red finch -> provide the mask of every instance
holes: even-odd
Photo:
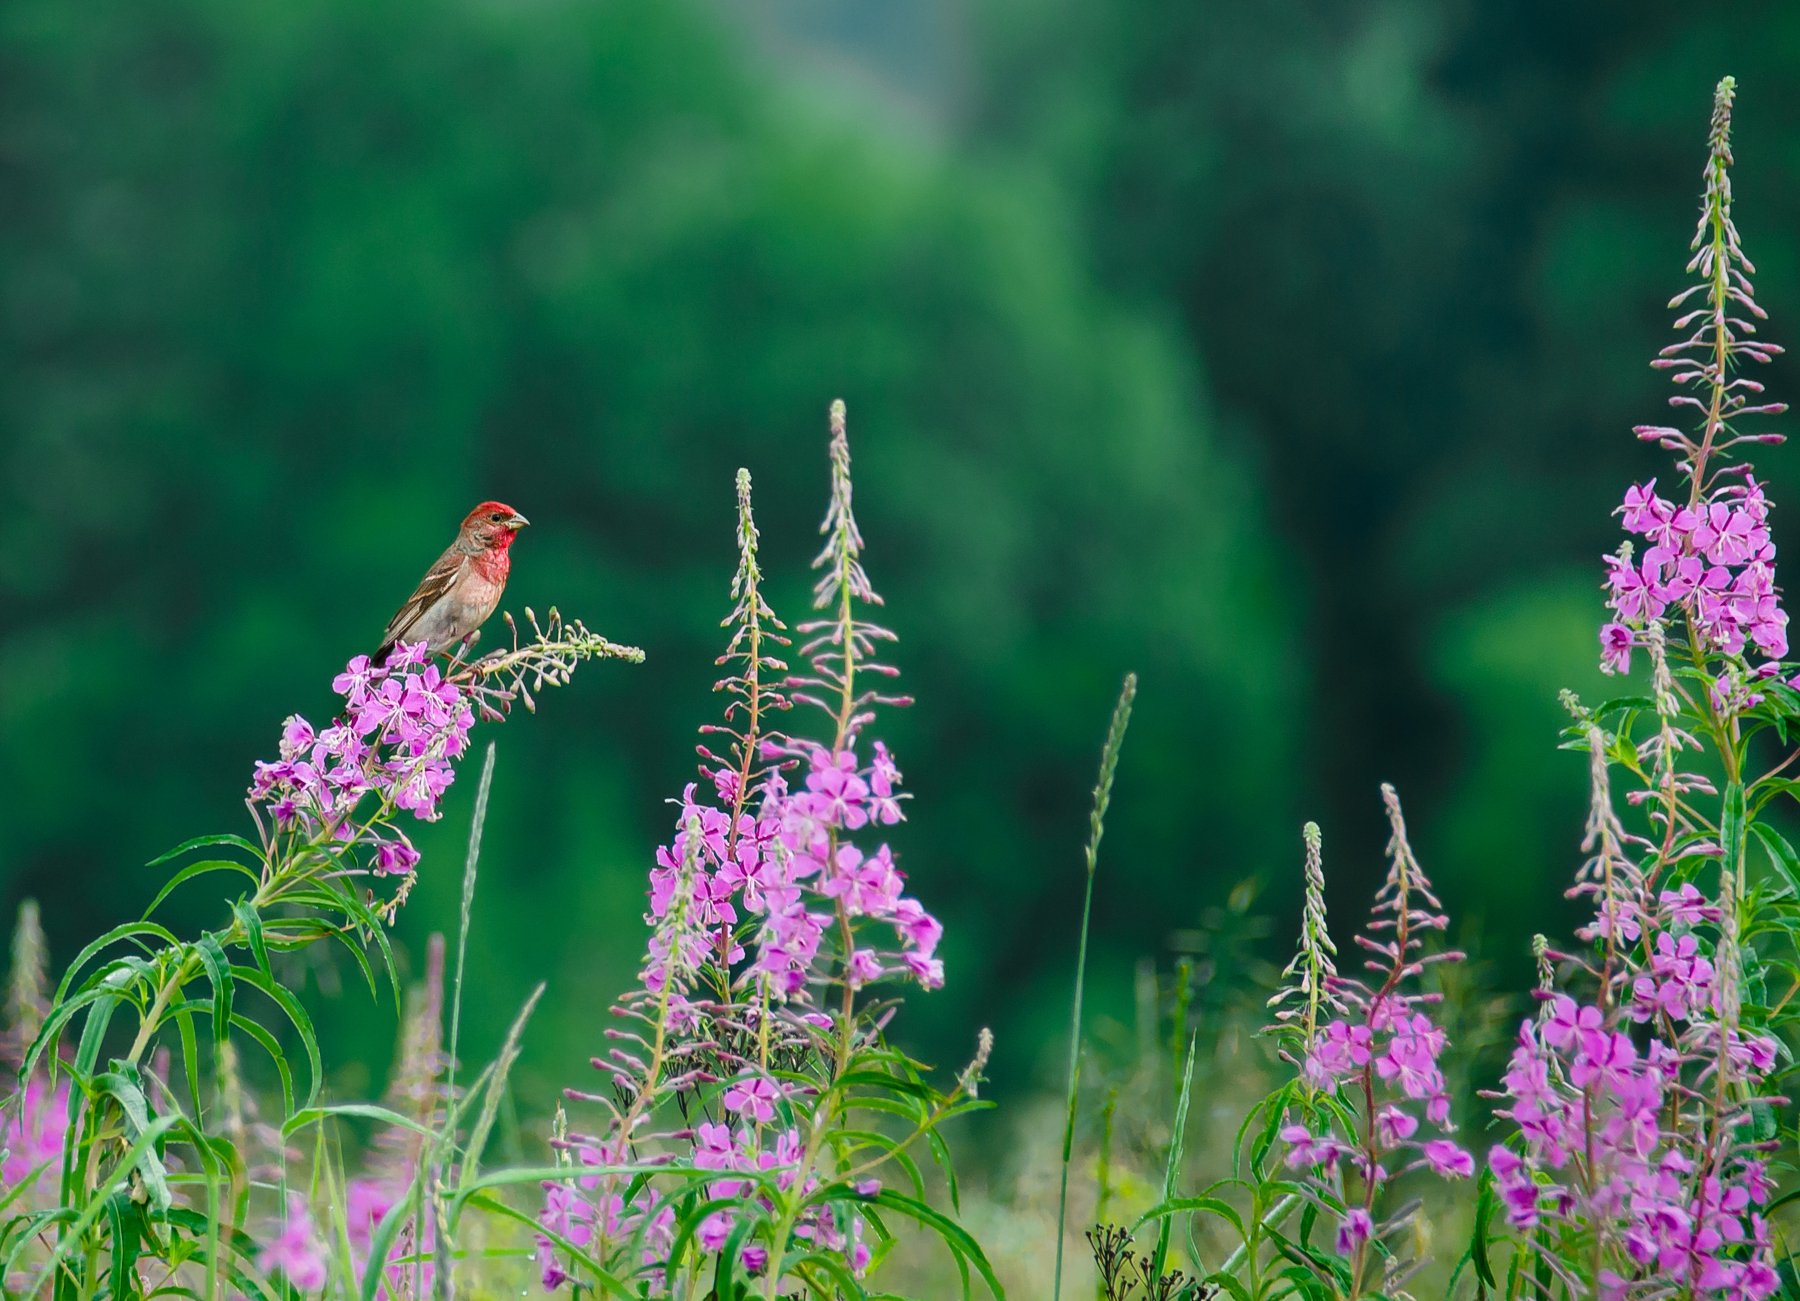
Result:
[[[488,500],[475,508],[463,520],[456,540],[429,569],[415,591],[389,621],[374,662],[381,665],[396,642],[426,642],[429,654],[441,652],[474,633],[495,612],[510,572],[509,549],[518,531],[529,523],[524,516],[503,503]]]

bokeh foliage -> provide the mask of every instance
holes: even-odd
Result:
[[[1204,360],[1217,406],[1255,453],[1271,521],[1292,550],[1291,588],[1307,651],[1305,764],[1294,779],[1334,847],[1335,868],[1366,871],[1381,847],[1372,783],[1392,779],[1407,796],[1422,850],[1456,915],[1483,918],[1482,951],[1507,959],[1514,984],[1528,979],[1524,937],[1550,926],[1579,831],[1578,770],[1540,748],[1563,719],[1554,689],[1565,684],[1595,698],[1593,561],[1621,538],[1610,512],[1625,481],[1669,473],[1656,451],[1632,443],[1629,426],[1664,419],[1664,390],[1643,362],[1664,344],[1665,303],[1700,196],[1698,117],[1720,75],[1736,75],[1747,107],[1736,139],[1762,287],[1776,328],[1800,315],[1800,251],[1792,215],[1800,205],[1800,14],[1770,2],[1707,8],[1619,3],[1328,3],[1311,0],[1193,5],[991,2],[979,41],[991,54],[969,112],[973,135],[1002,157],[1027,156],[1056,176],[1104,287],[1177,318],[1189,351]],[[1792,388],[1795,367],[1784,360],[1767,377],[1772,388]],[[1764,472],[1788,474],[1793,451],[1775,450]],[[1775,524],[1778,541],[1797,538],[1785,511]]]
[[[1076,211],[1037,168],[997,167],[785,86],[710,12],[664,3],[415,6],[339,0],[297,9],[188,0],[152,7],[24,0],[0,13],[0,596],[9,612],[0,635],[0,868],[8,896],[39,895],[57,952],[142,906],[155,882],[143,863],[186,835],[238,825],[250,761],[271,749],[283,714],[322,706],[330,673],[369,643],[472,500],[499,496],[531,515],[508,603],[560,607],[650,651],[650,664],[583,685],[503,739],[489,822],[468,1004],[469,1034],[493,1040],[539,975],[551,982],[519,1078],[568,1079],[598,1044],[595,1011],[628,978],[641,943],[642,876],[704,718],[732,557],[732,469],[753,468],[776,609],[798,614],[824,481],[824,402],[845,395],[858,431],[859,507],[917,708],[894,739],[925,817],[898,841],[917,890],[946,916],[953,992],[922,1002],[915,1024],[963,1048],[978,1016],[1001,1031],[1000,1075],[1033,1064],[1034,988],[1064,963],[1087,769],[1120,667],[1135,666],[1159,705],[1142,716],[1127,771],[1131,896],[1100,909],[1116,956],[1152,947],[1179,912],[1143,900],[1203,898],[1215,873],[1278,860],[1294,813],[1284,780],[1304,759],[1294,693],[1310,676],[1286,557],[1265,518],[1251,458],[1214,415],[1201,366],[1166,313],[1105,288],[1073,234]],[[465,812],[453,796],[401,936],[413,945],[452,914]],[[381,1059],[392,1025],[347,984],[343,1015],[322,1025],[346,1058]]]
[[[565,1080],[594,1047],[593,1011],[628,978],[639,943],[642,875],[703,718],[731,558],[731,471],[754,469],[776,608],[796,614],[823,484],[824,402],[844,395],[858,431],[859,504],[917,707],[894,738],[923,812],[898,841],[919,893],[946,917],[951,984],[910,1019],[929,1051],[952,1057],[979,1019],[996,1023],[1001,1084],[1051,1060],[1076,905],[1085,785],[1118,673],[1137,668],[1144,690],[1108,839],[1119,868],[1096,900],[1095,998],[1128,1007],[1129,964],[1257,872],[1291,901],[1301,816],[1324,823],[1343,899],[1365,896],[1382,836],[1374,783],[1395,780],[1453,914],[1487,920],[1481,951],[1525,971],[1523,942],[1568,874],[1581,814],[1578,763],[1552,752],[1556,686],[1592,684],[1595,555],[1618,540],[1607,513],[1625,477],[1655,472],[1624,430],[1660,412],[1661,387],[1646,370],[1692,204],[1697,107],[1723,71],[1743,84],[1742,186],[1771,313],[1799,320],[1800,17],[1781,5],[1224,3],[983,0],[905,60],[950,66],[922,116],[827,70],[889,71],[894,18],[831,21],[829,56],[758,48],[728,11],[683,3],[259,3],[13,0],[0,13],[0,868],[6,899],[40,895],[58,954],[142,906],[155,884],[141,864],[186,835],[234,825],[247,772],[288,710],[318,708],[333,668],[369,642],[472,500],[499,495],[537,521],[521,545],[511,604],[559,605],[651,653],[646,667],[595,679],[503,739],[472,964],[471,1032],[492,1041],[533,979],[552,982],[519,1076]],[[427,849],[410,943],[451,915],[467,792]],[[377,1061],[391,1028],[352,992],[334,1033]]]

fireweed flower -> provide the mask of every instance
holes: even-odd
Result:
[[[327,1261],[320,1235],[303,1198],[295,1194],[290,1194],[286,1221],[279,1234],[269,1241],[257,1258],[258,1268],[266,1274],[281,1273],[296,1290],[307,1291],[321,1288],[327,1280]]]
[[[51,1085],[42,1071],[34,1071],[14,1098],[0,1112],[0,1197],[21,1193],[29,1206],[54,1196],[69,1127],[69,1078],[65,1075]],[[48,951],[36,903],[28,899],[21,904],[13,937],[3,1030],[0,1034],[0,1061],[14,1074],[24,1065],[28,1049],[51,1010],[48,974]]]
[[[1787,615],[1781,605],[1768,520],[1772,504],[1746,462],[1732,459],[1745,447],[1782,442],[1782,434],[1741,429],[1741,422],[1786,411],[1786,404],[1762,401],[1763,384],[1738,371],[1747,362],[1766,363],[1783,349],[1757,337],[1757,325],[1767,315],[1755,302],[1749,262],[1732,217],[1730,127],[1734,83],[1727,77],[1716,97],[1705,176],[1705,194],[1688,270],[1697,279],[1671,301],[1681,339],[1663,350],[1653,365],[1668,372],[1679,390],[1670,405],[1700,412],[1701,424],[1697,437],[1668,426],[1639,426],[1637,436],[1678,454],[1687,490],[1671,499],[1658,494],[1656,480],[1630,486],[1617,513],[1625,530],[1641,541],[1606,559],[1608,604],[1615,618],[1600,629],[1603,670],[1624,673],[1642,628],[1661,619],[1679,617],[1701,651],[1739,660],[1751,653],[1777,661],[1788,654]]]
[[[1544,1258],[1574,1288],[1579,1260],[1603,1259],[1612,1297],[1665,1296],[1671,1278],[1682,1282],[1698,1297],[1760,1298],[1774,1294],[1773,1262],[1759,1212],[1771,1192],[1759,1146],[1749,1140],[1747,1108],[1729,1099],[1738,1085],[1754,1093],[1775,1063],[1776,1045],[1767,1036],[1747,1035],[1725,1022],[1726,994],[1697,927],[1717,924],[1719,911],[1701,904],[1690,884],[1644,901],[1642,874],[1616,843],[1603,760],[1597,758],[1589,847],[1594,851],[1573,894],[1593,898],[1601,916],[1585,932],[1597,949],[1598,1000],[1584,1003],[1566,993],[1549,993],[1538,1017],[1523,1023],[1503,1083],[1498,1114],[1515,1124],[1519,1139],[1488,1154],[1497,1192],[1510,1225],[1527,1232],[1552,1223],[1591,1245]],[[1644,935],[1643,943],[1615,944],[1616,931],[1600,919],[1627,909]],[[1621,907],[1614,891],[1634,896]]]
[[[1690,620],[1695,633],[1709,649],[1736,657],[1752,650],[1777,659],[1788,654],[1787,615],[1781,607],[1775,582],[1775,548],[1767,525],[1770,505],[1759,482],[1745,474],[1742,482],[1717,482],[1697,512],[1653,496],[1647,508],[1633,509],[1630,493],[1621,511],[1626,529],[1642,537],[1667,539],[1645,547],[1639,556],[1627,548],[1607,559],[1608,604],[1618,619],[1601,628],[1602,665],[1609,673],[1628,671],[1634,630],[1675,610]],[[1655,480],[1631,492],[1653,493]]]
[[[1276,1035],[1282,1059],[1296,1066],[1313,1055],[1318,1045],[1320,1015],[1344,1012],[1344,1005],[1336,991],[1339,979],[1335,963],[1337,949],[1329,933],[1324,895],[1325,884],[1322,863],[1322,834],[1316,823],[1308,822],[1303,827],[1305,891],[1301,934],[1295,954],[1283,972],[1281,988],[1268,1001],[1276,1019],[1266,1032]]]
[[[26,1083],[20,1096],[0,1113],[3,1129],[0,1135],[5,1154],[0,1163],[0,1191],[9,1192],[25,1184],[27,1194],[42,1187],[51,1192],[61,1163],[68,1129],[69,1081],[66,1076],[52,1086],[36,1073]]]
[[[523,639],[511,615],[504,616],[514,644],[469,661],[453,660],[446,667],[430,659],[423,644],[397,644],[382,666],[363,655],[353,657],[331,683],[342,704],[331,724],[321,729],[297,713],[284,722],[275,759],[256,762],[248,795],[272,856],[303,865],[313,854],[343,868],[359,860],[364,871],[403,878],[399,895],[384,906],[389,912],[404,899],[420,858],[396,819],[404,813],[419,821],[436,821],[477,718],[502,721],[516,700],[531,710],[542,687],[566,683],[578,661],[594,658],[643,659],[639,649],[615,645],[552,609],[543,623],[527,608],[530,637]]]
[[[1448,922],[1410,846],[1397,794],[1386,784],[1381,788],[1391,825],[1390,871],[1377,896],[1366,931],[1355,939],[1366,954],[1367,978],[1341,976],[1329,962],[1333,950],[1325,931],[1318,833],[1307,828],[1307,908],[1300,953],[1289,969],[1292,987],[1276,997],[1286,1005],[1285,1030],[1304,1046],[1299,1065],[1302,1081],[1318,1091],[1337,1092],[1356,1117],[1354,1130],[1339,1130],[1338,1109],[1308,1108],[1314,1123],[1291,1123],[1280,1130],[1288,1167],[1306,1173],[1311,1195],[1326,1209],[1339,1208],[1336,1247],[1351,1263],[1353,1296],[1378,1286],[1370,1244],[1396,1230],[1407,1217],[1376,1223],[1376,1195],[1395,1177],[1418,1169],[1458,1179],[1473,1174],[1473,1157],[1444,1134],[1451,1129],[1449,1096],[1439,1060],[1448,1043],[1429,1013],[1438,996],[1415,989],[1427,965],[1461,958],[1457,952],[1424,952],[1424,934],[1444,930]],[[1332,1015],[1315,1030],[1308,1028],[1324,1012]],[[1426,1138],[1425,1126],[1441,1133]]]
[[[657,1296],[670,1295],[676,1199],[692,1188],[717,1207],[681,1236],[710,1281],[718,1264],[755,1278],[794,1248],[826,1253],[858,1277],[872,1260],[855,1199],[877,1196],[879,1180],[856,1178],[849,1201],[823,1196],[835,1173],[824,1139],[834,1117],[805,1078],[838,1072],[875,1032],[858,1013],[859,992],[882,981],[942,985],[941,926],[905,889],[904,873],[882,835],[903,818],[902,773],[892,752],[867,734],[879,705],[907,703],[874,689],[893,673],[874,654],[893,635],[856,613],[879,602],[861,563],[862,540],[854,519],[842,404],[832,412],[832,493],[815,602],[830,616],[800,626],[802,671],[793,674],[775,654],[788,640],[763,596],[748,473],[738,474],[738,564],[721,689],[729,698],[722,723],[704,729],[700,771],[676,803],[673,837],[653,855],[645,920],[650,933],[638,987],[620,1002],[608,1053],[595,1060],[615,1094],[567,1091],[569,1101],[597,1106],[608,1120],[602,1135],[576,1134],[561,1120],[551,1143],[570,1176],[546,1183],[538,1243],[543,1285],[559,1287],[575,1269],[562,1247],[571,1245]],[[772,720],[798,703],[818,706],[830,726],[818,737],[773,731]],[[691,1167],[686,1183],[654,1177],[658,1165]],[[958,1087],[972,1095],[978,1067]]]
[[[396,1058],[382,1105],[418,1125],[418,1129],[391,1126],[380,1131],[361,1171],[345,1182],[343,1209],[350,1256],[356,1277],[363,1278],[372,1267],[384,1270],[375,1294],[379,1301],[430,1295],[435,1274],[436,1219],[431,1206],[403,1221],[380,1263],[374,1260],[376,1228],[394,1207],[406,1202],[419,1181],[427,1153],[423,1132],[441,1131],[452,1097],[446,1078],[450,1060],[443,1041],[445,946],[442,934],[430,936],[422,981],[410,990]]]
[[[466,752],[476,711],[462,689],[444,677],[438,665],[427,662],[423,643],[397,645],[385,666],[375,667],[366,656],[356,656],[332,682],[344,705],[333,724],[321,730],[297,714],[285,722],[276,760],[258,762],[249,794],[278,833],[291,833],[305,841],[320,840],[367,846],[374,871],[404,875],[415,867],[419,855],[384,815],[395,809],[428,821],[438,817],[440,801],[455,778],[454,762]],[[379,812],[360,821],[357,813],[373,795]]]
[[[1634,540],[1607,561],[1610,621],[1601,631],[1603,668],[1625,672],[1635,646],[1650,652],[1656,733],[1631,745],[1627,720],[1612,735],[1584,714],[1571,734],[1589,753],[1592,796],[1584,864],[1570,893],[1594,908],[1593,920],[1576,933],[1592,950],[1552,956],[1585,981],[1582,990],[1544,989],[1541,1015],[1522,1026],[1500,1097],[1517,1136],[1489,1155],[1498,1193],[1515,1228],[1556,1234],[1557,1249],[1536,1253],[1573,1290],[1600,1283],[1609,1297],[1764,1297],[1777,1288],[1762,1209],[1770,1197],[1762,1113],[1775,1103],[1769,1079],[1777,1051],[1772,1037],[1746,1025],[1740,995],[1745,956],[1738,930],[1746,832],[1757,802],[1746,779],[1746,716],[1786,692],[1787,617],[1776,586],[1767,492],[1741,457],[1746,448],[1783,439],[1743,424],[1782,411],[1743,370],[1782,351],[1758,338],[1750,265],[1732,216],[1730,118],[1735,84],[1727,77],[1715,95],[1700,220],[1688,269],[1696,281],[1673,300],[1681,339],[1657,358],[1680,389],[1671,405],[1698,413],[1698,432],[1640,426],[1638,435],[1676,453],[1683,489],[1665,496],[1654,480],[1628,489],[1618,514]],[[1649,810],[1651,835],[1629,834],[1613,808],[1608,769],[1619,755],[1642,784],[1626,801]],[[1681,766],[1683,751],[1701,749],[1708,740],[1723,771],[1725,788]],[[1699,798],[1722,795],[1717,813],[1704,812]],[[1676,679],[1670,660],[1693,666],[1687,680]],[[1700,887],[1717,867],[1716,897]]]
[[[1686,490],[1667,500],[1652,482],[1629,489],[1620,513],[1624,527],[1645,544],[1641,561],[1625,553],[1609,563],[1609,605],[1652,657],[1656,737],[1636,746],[1634,771],[1644,784],[1627,799],[1650,809],[1652,835],[1631,837],[1613,812],[1607,770],[1620,739],[1585,723],[1593,795],[1585,864],[1574,891],[1596,907],[1595,922],[1576,933],[1596,950],[1575,962],[1594,982],[1587,999],[1558,992],[1539,1033],[1523,1028],[1503,1094],[1520,1138],[1491,1157],[1498,1185],[1516,1226],[1536,1226],[1550,1204],[1567,1213],[1619,1298],[1664,1295],[1672,1282],[1693,1296],[1759,1298],[1777,1288],[1762,1209],[1771,1195],[1757,1107],[1772,1106],[1773,1038],[1746,1025],[1739,992],[1745,958],[1738,929],[1747,811],[1744,716],[1786,690],[1787,619],[1776,585],[1767,493],[1741,457],[1745,447],[1782,442],[1781,434],[1746,430],[1743,423],[1783,412],[1743,370],[1782,351],[1756,336],[1762,319],[1732,211],[1730,121],[1735,84],[1727,77],[1715,93],[1701,213],[1688,269],[1696,281],[1672,300],[1682,338],[1657,358],[1681,391],[1670,402],[1700,416],[1696,434],[1659,426],[1636,431],[1677,455]],[[1708,778],[1678,769],[1679,752],[1699,748],[1696,732],[1711,742],[1727,780],[1721,810],[1710,818],[1699,813],[1696,797],[1721,795]],[[1717,897],[1703,892],[1684,861],[1717,866]],[[1669,658],[1693,661],[1697,690],[1675,680]],[[1550,1262],[1569,1279],[1576,1269],[1566,1256]],[[1659,875],[1683,874],[1658,888]]]

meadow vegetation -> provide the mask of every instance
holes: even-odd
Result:
[[[1104,738],[1089,821],[1083,909],[1064,934],[1073,977],[1062,1105],[1021,1109],[1013,1164],[972,1171],[956,1152],[961,1118],[994,1105],[982,1086],[1001,1043],[974,1021],[957,1064],[934,1068],[905,1051],[907,1016],[958,976],[931,900],[915,891],[888,837],[901,822],[943,815],[910,795],[888,727],[906,705],[855,501],[848,413],[837,401],[826,419],[826,504],[809,611],[788,626],[770,600],[749,471],[735,477],[735,542],[712,719],[700,726],[695,778],[671,783],[669,836],[644,858],[638,979],[594,1004],[591,1072],[551,1097],[519,1095],[512,1072],[542,999],[575,996],[537,986],[496,1044],[470,1045],[461,1028],[496,747],[483,736],[594,665],[629,673],[643,655],[551,610],[437,661],[416,645],[345,664],[327,721],[290,713],[248,779],[243,827],[186,841],[162,856],[144,911],[53,965],[35,905],[20,910],[0,1050],[15,1076],[0,1167],[0,1278],[10,1296],[419,1298],[549,1292],[702,1301],[1014,1295],[1161,1301],[1466,1297],[1739,1300],[1800,1295],[1786,1233],[1796,1184],[1791,1078],[1800,988],[1800,858],[1780,822],[1800,790],[1790,733],[1800,714],[1770,527],[1774,496],[1748,457],[1781,438],[1756,368],[1774,357],[1732,205],[1732,79],[1715,93],[1687,285],[1671,301],[1677,339],[1651,363],[1673,381],[1675,421],[1636,427],[1671,465],[1621,493],[1622,543],[1604,562],[1597,657],[1624,694],[1591,703],[1565,691],[1563,747],[1586,758],[1587,833],[1565,876],[1580,925],[1536,940],[1532,989],[1495,989],[1490,965],[1460,950],[1393,786],[1374,787],[1388,822],[1385,873],[1359,926],[1327,917],[1327,837],[1308,822],[1292,856],[1305,901],[1290,962],[1264,972],[1253,959],[1256,900],[1235,893],[1173,972],[1145,971],[1136,1025],[1109,1051],[1087,1011],[1091,906],[1115,881],[1102,849],[1135,716],[1167,709],[1128,675]],[[294,974],[329,961],[394,1013],[400,1047],[380,1100],[333,1096],[331,1055]],[[450,870],[414,846],[416,828],[467,807],[470,820],[455,929],[432,940],[410,989],[391,932],[422,876]],[[162,919],[173,895],[204,895],[216,923],[185,935]],[[450,801],[472,759],[479,769],[466,807]]]

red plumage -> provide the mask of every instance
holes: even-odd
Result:
[[[414,592],[389,621],[374,661],[381,664],[396,642],[426,642],[430,654],[446,650],[478,630],[499,605],[510,570],[510,547],[519,530],[529,524],[525,517],[503,502],[487,501],[474,508],[463,520],[456,539],[427,572]]]

